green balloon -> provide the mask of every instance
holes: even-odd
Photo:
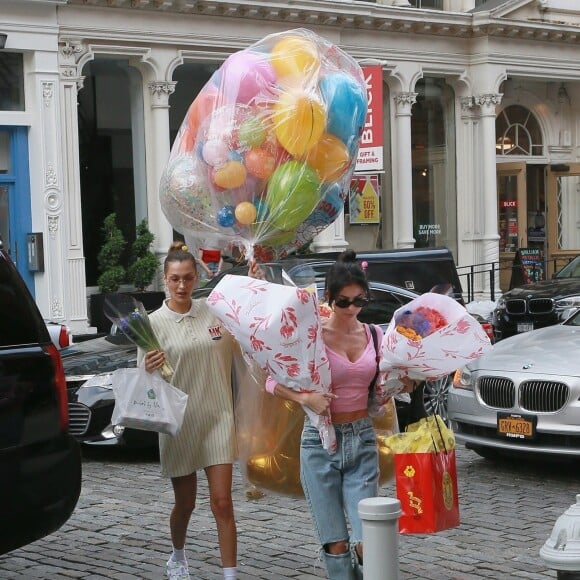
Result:
[[[267,188],[266,202],[270,210],[270,221],[273,226],[281,230],[292,230],[304,221],[312,212],[320,200],[321,184],[317,174],[308,164],[293,160],[280,165],[270,177]]]
[[[250,117],[241,123],[240,127],[238,129],[238,140],[241,145],[249,148],[253,148],[257,147],[263,143],[266,137],[266,131],[261,121],[254,117]]]

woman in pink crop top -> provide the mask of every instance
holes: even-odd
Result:
[[[357,317],[362,307],[368,303],[370,293],[364,270],[356,263],[356,254],[348,249],[327,272],[325,287],[326,298],[333,312],[323,326],[323,336],[331,369],[332,385],[329,393],[303,393],[292,390],[268,378],[266,389],[278,396],[307,406],[318,414],[330,413],[336,432],[338,448],[334,454],[330,454],[323,448],[318,430],[312,426],[306,417],[301,439],[300,463],[301,467],[301,481],[323,552],[328,575],[333,580],[353,580],[362,578],[362,528],[358,512],[359,500],[378,496],[378,448],[374,428],[368,415],[369,389],[377,371],[376,354],[372,337],[368,326],[360,322]],[[382,329],[375,327],[380,345],[382,337]]]

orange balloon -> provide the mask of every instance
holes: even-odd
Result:
[[[316,144],[322,135],[326,124],[326,112],[323,104],[302,92],[286,92],[281,95],[275,106],[273,115],[274,127],[274,132],[281,145],[290,153],[295,156],[302,156]]]
[[[264,149],[260,148],[256,148],[247,152],[245,156],[245,164],[249,173],[260,179],[268,179],[274,171],[276,166],[276,161],[274,156]]]
[[[306,161],[317,173],[320,179],[327,182],[334,182],[342,175],[347,168],[350,160],[349,152],[345,144],[336,136],[326,132],[307,154]]]
[[[247,225],[251,224],[256,220],[257,214],[257,209],[255,205],[250,202],[246,201],[238,204],[235,209],[235,216],[238,222],[243,225]]]
[[[240,187],[246,180],[247,176],[247,172],[243,164],[237,161],[229,161],[214,171],[213,176],[213,181],[219,188],[228,189],[232,189]]]
[[[179,137],[179,152],[182,153],[190,152],[193,150],[195,142],[195,136],[191,133],[187,127],[181,133]]]
[[[186,116],[189,132],[195,137],[199,128],[202,123],[214,109],[217,101],[218,96],[217,93],[209,92],[201,92],[195,99],[189,108]]]

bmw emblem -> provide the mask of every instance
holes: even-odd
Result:
[[[532,366],[533,368],[533,363],[527,363],[525,364],[524,364],[522,368],[523,370],[527,370],[531,368]]]

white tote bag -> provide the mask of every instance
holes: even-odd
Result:
[[[148,373],[143,367],[118,369],[112,375],[111,379],[115,400],[115,404],[111,420],[112,424],[131,428],[168,434],[173,436],[177,434],[182,424],[187,403],[188,395],[163,380],[158,372]]]

